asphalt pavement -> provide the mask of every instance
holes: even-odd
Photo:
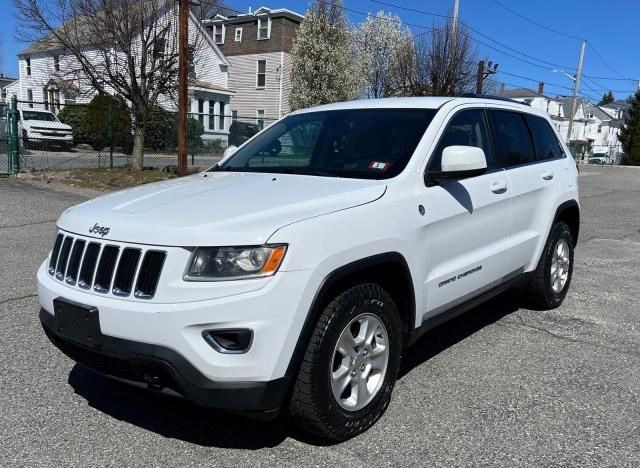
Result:
[[[580,180],[583,219],[571,289],[562,307],[548,312],[529,310],[520,304],[520,295],[509,292],[428,333],[404,355],[402,371],[387,413],[370,431],[350,441],[329,446],[297,432],[281,422],[267,423],[253,421],[221,412],[204,410],[186,401],[161,396],[113,382],[72,363],[49,343],[39,325],[34,273],[52,246],[56,219],[64,209],[93,195],[10,179],[0,179],[0,435],[0,466],[344,466],[546,466],[551,465],[640,466],[640,168],[583,167]]]

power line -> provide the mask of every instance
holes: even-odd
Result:
[[[599,53],[595,48],[590,42],[587,42],[588,45],[604,65],[617,75],[622,78],[626,78],[621,74],[605,61]]]
[[[527,77],[528,76],[519,75],[507,72],[501,69],[498,69],[497,72],[506,75],[518,78],[535,82],[542,82],[547,86],[553,86],[569,90],[573,89],[572,88],[562,85],[559,84],[546,82],[545,80],[538,79]]]
[[[379,0],[369,0],[370,2],[379,4],[412,12],[419,13],[431,16],[443,18],[453,18],[449,15],[437,14],[439,13],[428,12],[421,10],[404,7],[391,3]]]
[[[528,17],[517,12],[502,3],[498,0],[493,0],[493,2],[514,15],[545,30],[573,39],[582,40],[582,38],[556,30],[545,25],[537,22]],[[588,40],[587,44],[592,50],[600,61],[615,74],[621,77],[617,79],[636,81],[625,77],[610,65]],[[600,79],[613,79],[615,78],[597,77]]]
[[[493,0],[496,4],[516,16],[539,27],[544,29],[550,32],[567,37],[573,39],[579,40],[583,40],[583,38],[562,32],[549,27],[535,21],[513,10],[497,0]]]

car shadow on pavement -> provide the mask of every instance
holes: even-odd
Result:
[[[285,424],[278,419],[270,422],[259,421],[233,414],[204,408],[181,398],[163,395],[115,381],[100,375],[76,363],[69,375],[68,382],[77,394],[86,399],[90,406],[116,419],[130,423],[168,438],[172,438],[204,446],[252,450],[279,445],[289,435]]]
[[[443,351],[468,337],[485,327],[516,311],[523,306],[521,299],[521,291],[514,289],[501,294],[478,306],[442,324],[427,332],[412,345],[404,351],[399,372],[398,379],[403,377],[416,367],[422,364]]]
[[[204,446],[254,450],[267,447],[275,447],[290,437],[307,444],[323,446],[336,444],[303,433],[290,426],[282,416],[272,421],[260,421],[221,411],[202,408],[186,400],[159,394],[112,380],[76,364],[69,375],[68,382],[77,394],[86,399],[90,406],[110,416],[164,436]],[[417,367],[436,355],[519,308],[517,293],[507,292],[426,333],[415,344],[405,351],[399,374],[400,379]]]

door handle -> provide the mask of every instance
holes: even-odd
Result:
[[[496,194],[501,194],[506,192],[507,190],[507,185],[506,181],[498,181],[500,182],[495,182],[491,184],[491,191]]]
[[[549,171],[543,171],[541,175],[542,179],[545,180],[549,180],[553,179],[554,175],[553,172]]]

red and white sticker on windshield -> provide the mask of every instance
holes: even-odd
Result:
[[[369,165],[369,169],[379,170],[380,171],[384,171],[389,167],[390,163],[386,162],[378,161],[372,161]]]

